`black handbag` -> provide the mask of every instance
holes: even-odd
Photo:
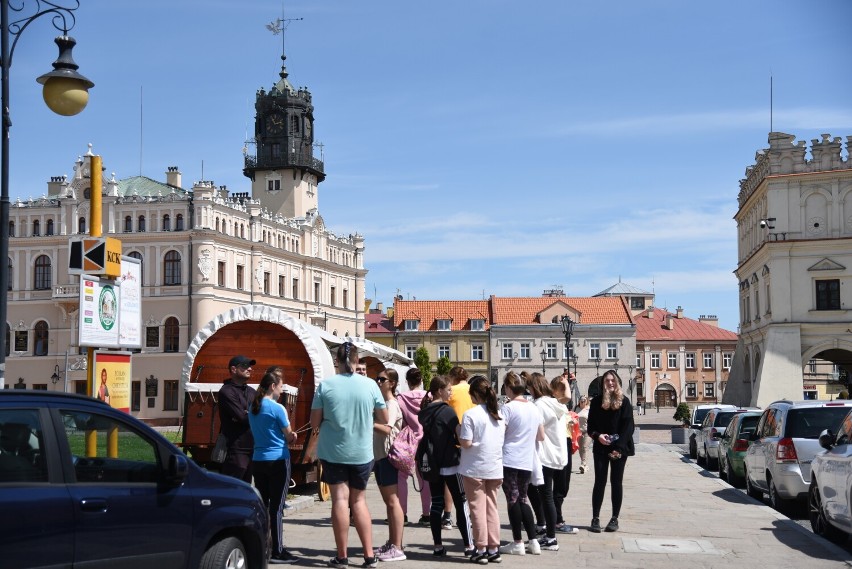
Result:
[[[222,433],[220,433],[217,438],[211,456],[211,461],[220,464],[224,463],[225,459],[227,455],[227,440],[226,436]]]

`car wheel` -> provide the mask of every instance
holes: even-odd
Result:
[[[706,453],[705,451],[705,455],[702,456],[702,455],[698,453],[697,448],[696,450],[696,461],[698,465],[705,465],[706,463]]]
[[[746,488],[746,493],[751,497],[761,501],[763,500],[763,491],[754,487],[747,473],[746,474],[745,480]]]
[[[229,537],[214,543],[204,554],[199,565],[199,569],[244,569],[249,566],[244,546],[239,539],[233,537]]]
[[[729,484],[735,487],[739,487],[742,486],[742,480],[737,477],[733,470],[729,461],[726,461],[725,466],[725,477]]]
[[[828,520],[825,516],[821,501],[821,495],[815,479],[811,483],[808,494],[808,507],[810,524],[814,533],[836,543],[844,542],[846,537],[844,533],[830,524]]]
[[[697,446],[695,436],[691,436],[689,443],[689,454],[691,459],[697,459]]]
[[[787,511],[790,504],[790,501],[783,498],[779,495],[776,487],[772,478],[768,478],[769,500],[771,507],[779,512],[784,513]]]
[[[728,481],[728,469],[726,465],[724,458],[725,455],[720,453],[718,461],[719,465],[719,477],[724,480]]]

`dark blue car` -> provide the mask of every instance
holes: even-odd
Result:
[[[0,391],[0,564],[5,569],[52,567],[188,569],[263,568],[267,566],[268,517],[254,488],[240,481],[201,469],[173,445],[143,423],[93,398],[52,392],[5,390]]]

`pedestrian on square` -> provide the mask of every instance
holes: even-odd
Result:
[[[554,483],[567,463],[566,426],[567,408],[551,396],[550,385],[541,373],[532,373],[527,386],[537,408],[541,412],[544,426],[545,438],[538,445],[538,457],[542,467],[543,483],[537,486],[531,486],[528,492],[530,501],[539,523],[544,520],[545,535],[539,539],[542,550],[558,551],[559,547],[555,534],[557,514],[553,493]]]
[[[552,379],[551,386],[553,396],[560,404],[564,405],[567,411],[566,420],[566,431],[567,463],[557,475],[554,480],[553,496],[556,509],[556,523],[555,532],[560,533],[572,534],[579,533],[577,529],[564,521],[562,506],[570,488],[572,464],[572,458],[574,447],[574,428],[578,421],[577,416],[570,408],[571,400],[566,375]]]
[[[500,522],[497,504],[497,490],[501,486],[503,474],[502,459],[505,425],[498,411],[497,397],[487,378],[477,374],[469,382],[469,394],[475,406],[464,413],[458,437],[461,449],[459,471],[461,475],[470,510],[473,540],[476,550],[471,558],[472,562],[483,564],[500,562]]]
[[[417,368],[410,368],[405,375],[409,390],[398,395],[397,399],[400,409],[404,426],[408,426],[414,433],[418,443],[423,435],[423,431],[418,419],[418,415],[423,398],[426,394],[422,384],[422,372]],[[418,470],[414,468],[414,475],[417,479],[420,489],[421,515],[417,524],[428,526],[431,495],[428,483],[425,484]],[[404,517],[407,516],[408,487],[408,477],[405,473],[400,471],[398,481],[398,494]]]
[[[283,547],[283,511],[290,478],[290,456],[288,443],[295,442],[297,435],[292,429],[285,408],[278,403],[283,387],[283,377],[273,373],[267,373],[262,378],[251,406],[248,418],[254,441],[252,464],[254,483],[268,512],[271,537],[271,553],[270,564],[294,563],[298,559]]]
[[[355,368],[355,373],[363,376],[368,377],[367,366],[367,362],[366,358],[360,358]]]
[[[500,548],[501,553],[516,555],[525,555],[528,549],[531,554],[540,554],[541,550],[537,538],[533,512],[527,501],[528,488],[534,466],[536,449],[536,441],[543,441],[545,436],[541,414],[535,406],[526,396],[526,382],[512,371],[505,375],[502,393],[510,399],[500,410],[506,424],[502,451],[503,475],[502,487],[507,503],[507,510],[513,538],[513,542]],[[523,530],[526,530],[528,541],[525,547],[523,539]]]
[[[330,567],[349,566],[347,553],[350,509],[356,531],[363,546],[364,562],[362,567],[377,567],[377,562],[372,545],[371,519],[366,500],[365,490],[373,465],[373,423],[388,424],[388,415],[384,399],[377,384],[366,377],[354,373],[358,360],[357,348],[349,341],[338,346],[337,357],[339,373],[320,382],[314,394],[310,420],[311,426],[318,435],[317,454],[322,466],[322,481],[329,485],[332,505],[331,514],[337,555],[327,562]]]
[[[376,557],[383,562],[406,560],[402,545],[404,517],[398,494],[398,486],[399,472],[390,462],[387,457],[390,446],[401,428],[403,422],[396,394],[398,383],[398,373],[391,368],[378,372],[376,380],[387,406],[388,420],[387,424],[374,423],[373,430],[374,475],[387,511],[389,538],[385,545],[376,550]]]
[[[474,405],[469,394],[468,372],[461,366],[455,366],[448,372],[447,376],[452,387],[452,394],[448,403],[456,413],[459,423],[461,423],[463,415],[466,411],[474,407]],[[446,530],[452,530],[452,507],[453,501],[449,489],[445,487],[444,491],[445,501],[445,509],[442,519],[442,528]]]
[[[432,499],[430,510],[430,527],[433,539],[433,556],[442,557],[447,553],[442,543],[442,516],[445,509],[444,485],[449,489],[456,511],[456,521],[465,549],[465,556],[470,557],[475,550],[472,544],[470,521],[467,500],[459,472],[460,451],[457,433],[460,423],[456,414],[448,404],[451,394],[452,388],[447,377],[439,375],[431,379],[429,391],[422,401],[419,418],[424,434],[434,450],[433,463],[434,467],[439,469],[439,476],[429,481]]]
[[[629,399],[623,394],[620,378],[614,370],[609,370],[602,376],[602,393],[590,401],[587,430],[593,441],[593,456],[595,475],[592,497],[593,518],[589,530],[595,533],[601,533],[600,516],[608,473],[610,473],[610,488],[612,507],[612,517],[605,528],[606,532],[614,532],[619,529],[618,520],[623,499],[623,490],[622,486],[627,457],[635,454],[632,437],[634,428],[632,405]]]
[[[256,361],[245,356],[239,355],[230,359],[228,366],[230,376],[219,390],[220,432],[225,435],[227,442],[227,453],[220,469],[220,473],[237,478],[251,484],[252,480],[252,470],[251,466],[254,442],[248,419],[249,404],[256,398],[256,391],[248,385]]]
[[[584,473],[588,469],[587,458],[588,447],[590,440],[587,430],[587,426],[589,411],[589,399],[587,395],[582,395],[579,401],[579,408],[577,413],[579,421],[580,434],[580,438],[578,451],[580,456],[581,463],[579,469],[579,473]]]

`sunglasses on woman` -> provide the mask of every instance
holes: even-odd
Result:
[[[384,376],[378,376],[375,381],[379,384],[380,384],[388,380],[388,378]]]

